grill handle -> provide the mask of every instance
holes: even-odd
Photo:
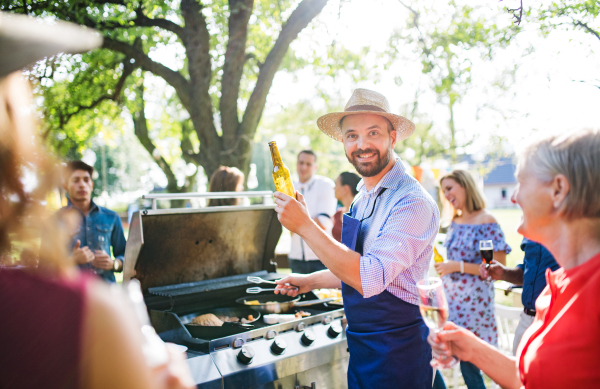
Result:
[[[241,191],[239,192],[224,192],[180,193],[175,193],[147,194],[142,196],[142,199],[148,199],[152,200],[152,209],[157,209],[157,200],[174,200],[178,199],[185,200],[196,198],[210,199],[227,198],[242,198],[261,197],[265,200],[272,198],[273,192],[269,191]]]

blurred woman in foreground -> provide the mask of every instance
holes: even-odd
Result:
[[[535,321],[524,334],[517,352],[517,361],[477,338],[473,333],[450,322],[438,336],[430,335],[429,341],[436,353],[446,358],[451,355],[474,364],[504,388],[548,389],[557,388],[600,388],[600,300],[598,296],[600,289],[600,192],[597,187],[600,180],[600,130],[584,130],[561,136],[547,138],[528,147],[521,156],[517,172],[518,186],[512,198],[523,209],[523,218],[518,230],[522,235],[543,245],[550,251],[562,268],[554,272],[546,271],[548,284],[537,300]]]
[[[244,187],[244,174],[238,169],[234,167],[230,167],[220,166],[212,175],[210,179],[209,192],[228,192],[243,191]],[[229,198],[224,199],[209,199],[207,206],[218,206],[241,205],[244,199]]]
[[[97,281],[77,273],[66,252],[69,226],[51,226],[43,204],[49,190],[58,184],[55,163],[37,144],[36,130],[31,111],[32,101],[28,85],[18,69],[41,58],[61,52],[78,52],[90,50],[101,45],[101,38],[89,30],[58,22],[49,25],[28,17],[0,13],[0,256],[10,259],[18,248],[33,249],[42,229],[52,236],[53,247],[40,254],[47,266],[37,271],[33,268],[28,271],[0,268],[0,386],[6,388],[193,388],[190,372],[181,355],[171,352],[166,363],[151,370],[147,365],[142,352],[142,333],[135,317],[119,294]]]

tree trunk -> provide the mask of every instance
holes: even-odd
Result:
[[[451,95],[449,97],[449,106],[448,104],[450,116],[449,122],[450,138],[450,143],[451,159],[453,163],[457,163],[456,144],[456,132],[454,120],[454,114],[453,110],[455,102],[455,98]]]
[[[155,146],[149,136],[148,125],[147,119],[145,113],[144,88],[142,83],[138,88],[137,102],[138,110],[133,113],[134,132],[140,142],[152,157],[165,174],[167,181],[166,191],[169,193],[181,193],[189,191],[189,186],[185,184],[180,187],[178,186],[177,179],[169,164]],[[171,207],[180,207],[184,206],[185,200],[171,200]]]

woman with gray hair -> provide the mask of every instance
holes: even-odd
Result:
[[[464,361],[473,363],[504,388],[598,388],[600,384],[600,301],[597,296],[600,291],[600,192],[596,186],[600,179],[600,130],[584,130],[561,136],[551,137],[535,143],[525,149],[520,159],[517,172],[518,186],[511,199],[523,209],[523,218],[517,231],[527,238],[541,243],[551,252],[562,268],[546,274],[548,284],[537,300],[535,321],[523,336],[517,352],[517,359],[508,356],[478,338],[467,330],[449,322],[437,336],[430,335],[429,342],[441,361],[453,355]]]

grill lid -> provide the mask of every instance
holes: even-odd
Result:
[[[273,206],[224,206],[196,209],[144,210],[133,215],[125,253],[124,270],[124,281],[134,277],[139,279],[145,294],[149,288],[207,280],[256,272],[263,270],[276,271],[271,261],[274,257],[275,247],[283,229],[278,220]]]

